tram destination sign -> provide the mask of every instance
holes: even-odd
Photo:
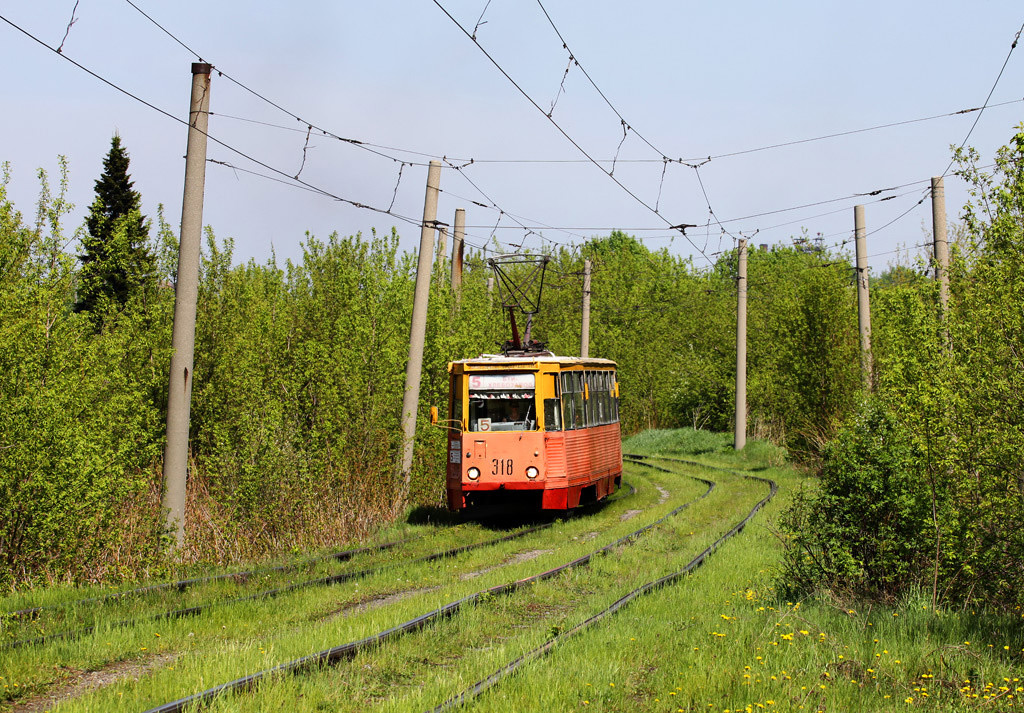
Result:
[[[524,374],[482,374],[469,376],[469,390],[474,391],[502,391],[535,389],[535,375],[531,373]]]

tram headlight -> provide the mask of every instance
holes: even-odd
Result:
[[[480,475],[479,469],[475,467],[470,467],[467,472],[468,478],[471,480],[477,480]]]
[[[536,479],[539,474],[539,470],[534,466],[529,466],[526,470],[526,476],[530,479]]]

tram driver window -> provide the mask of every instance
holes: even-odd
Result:
[[[478,432],[489,431],[520,431],[537,429],[537,419],[534,404],[534,392],[528,391],[507,393],[487,392],[475,392],[471,391],[469,395],[469,408],[470,430]]]

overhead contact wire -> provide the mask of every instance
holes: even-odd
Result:
[[[544,116],[581,154],[639,204],[666,222],[667,226],[671,227],[672,223],[659,212],[637,195],[611,173],[603,168],[598,162],[543,109],[468,31],[438,0],[431,0],[484,55],[536,110]],[[698,246],[683,233],[684,237],[696,251],[700,253],[709,263],[713,262]]]

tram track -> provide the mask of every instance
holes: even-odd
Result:
[[[648,459],[664,460],[733,473],[749,479],[760,481],[770,486],[768,494],[756,503],[746,516],[680,569],[644,584],[631,590],[597,613],[568,629],[552,636],[539,646],[529,651],[435,707],[427,710],[426,713],[441,713],[459,706],[497,684],[523,666],[548,654],[557,646],[603,620],[613,615],[636,599],[676,583],[704,564],[711,555],[728,540],[741,532],[754,517],[777,493],[778,487],[775,481],[731,469],[708,465],[689,460],[632,454],[622,454],[638,465],[667,472],[673,472],[647,462]]]
[[[379,629],[366,626],[378,620],[383,626],[388,618],[402,621],[416,613],[416,601],[442,601],[433,591],[444,588],[467,589],[459,585],[481,575],[494,582],[493,570],[515,565],[520,572],[534,556],[551,556],[556,549],[536,534],[520,548],[505,546],[491,558],[483,550],[463,561],[402,570],[412,563],[408,557],[393,562],[365,584],[340,588],[337,593],[309,594],[283,604],[219,607],[220,613],[201,617],[201,623],[180,626],[152,625],[150,619],[134,619],[135,628],[124,628],[125,634],[113,634],[114,624],[108,620],[99,622],[94,635],[77,644],[29,648],[4,654],[6,671],[1,671],[9,680],[12,674],[22,680],[22,693],[8,700],[30,702],[45,697],[50,690],[61,690],[61,682],[79,678],[75,671],[104,671],[117,668],[119,661],[156,661],[171,656],[178,661],[168,668],[176,670],[186,666],[192,670],[199,661],[216,662],[217,651],[228,645],[235,651],[251,651],[243,658],[256,661],[267,656],[255,656],[255,647],[302,653],[302,647],[295,644],[318,633],[312,627],[322,624],[343,634],[342,642]],[[643,476],[639,506],[629,500],[638,490],[625,481],[617,494],[593,506],[576,510],[583,515],[594,508],[602,513],[598,519],[580,518],[560,519],[558,542],[580,551],[586,541],[609,529],[624,533],[619,514],[629,507],[657,507],[660,515],[673,504],[662,506],[667,486],[675,499],[684,494],[671,481]],[[99,706],[142,710],[154,700],[140,692],[155,685],[174,691],[174,683],[158,683],[168,676],[164,666],[156,665],[134,684],[133,677],[113,687],[126,695]],[[88,697],[103,700],[109,690],[105,685]],[[228,671],[233,667],[219,663],[212,668]],[[407,612],[400,617],[391,616],[392,609]],[[129,689],[137,703],[128,704]],[[397,580],[388,570],[399,572]],[[464,578],[462,571],[475,575]],[[343,636],[348,630],[356,636]]]
[[[410,559],[400,559],[383,565],[306,580],[238,597],[221,599],[188,607],[181,607],[147,616],[101,622],[105,629],[127,628],[152,623],[199,616],[215,608],[274,598],[312,587],[322,587],[365,578],[391,570],[455,557],[464,553],[497,545],[550,528],[554,521],[522,529],[505,536],[457,546]],[[420,538],[406,538],[394,542],[344,551],[278,567],[264,568],[241,574],[253,575],[258,572],[283,572],[296,570],[303,566],[331,560],[346,561],[361,554],[382,552]],[[192,586],[206,582],[238,579],[241,573],[226,574],[162,584],[98,598],[91,598],[74,602],[98,606],[121,599],[130,594],[139,594],[170,590],[183,591]],[[0,652],[78,639],[93,634],[100,624],[93,624],[78,629],[18,640],[0,645]],[[624,483],[625,492],[608,499],[579,508],[570,517],[577,517],[587,514],[607,504],[635,494],[636,490],[632,485]],[[38,607],[9,613],[24,616],[53,610],[57,607]]]
[[[502,537],[452,548],[414,559],[395,562],[384,565],[351,572],[343,572],[311,580],[300,581],[276,588],[239,597],[214,601],[209,603],[162,612],[151,616],[103,623],[108,628],[124,628],[149,623],[198,616],[216,607],[235,605],[247,602],[274,598],[309,587],[327,586],[366,577],[398,567],[431,562],[519,538],[550,527],[550,524],[542,524]],[[55,642],[73,640],[93,633],[98,625],[93,625],[75,630],[11,642],[0,647],[0,652],[30,646],[37,646]]]
[[[79,607],[86,605],[99,606],[133,597],[139,597],[170,590],[180,593],[197,586],[227,580],[242,582],[260,575],[274,572],[281,573],[295,571],[314,564],[331,560],[340,562],[347,561],[359,555],[386,551],[398,546],[418,539],[418,537],[411,537],[385,543],[341,551],[272,567],[260,567],[247,571],[231,572],[201,577],[196,577],[156,584],[100,596],[83,598],[57,604],[43,605],[0,613],[0,617],[10,619],[37,618],[41,613]]]
[[[378,647],[387,642],[420,630],[435,622],[451,618],[470,605],[479,605],[496,598],[512,594],[537,583],[552,579],[570,570],[587,566],[596,558],[636,541],[644,534],[711,494],[716,484],[711,480],[687,475],[707,486],[702,494],[674,508],[662,516],[587,554],[531,576],[487,588],[457,599],[411,619],[366,637],[316,652],[230,681],[150,709],[146,713],[171,713],[206,704],[225,694],[249,691],[263,681],[277,676],[294,675],[350,659],[361,652]]]

